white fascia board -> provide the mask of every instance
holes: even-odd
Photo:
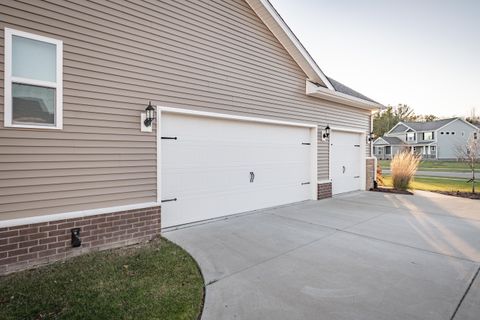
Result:
[[[256,14],[270,30],[305,73],[310,80],[323,85],[330,90],[335,91],[333,86],[304,47],[275,9],[268,0],[246,0],[246,1]]]
[[[382,105],[365,100],[335,91],[329,90],[323,87],[317,85],[308,80],[306,82],[306,95],[319,98],[326,100],[335,102],[353,107],[359,108],[367,110],[374,111],[380,109]]]

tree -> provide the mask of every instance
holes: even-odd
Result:
[[[461,145],[457,146],[456,150],[458,159],[464,162],[468,166],[471,171],[473,177],[467,182],[472,184],[472,193],[475,193],[475,187],[476,181],[475,168],[476,164],[480,163],[480,139],[477,139],[472,135],[469,139],[465,145]]]
[[[422,117],[425,122],[430,122],[434,121],[438,119],[438,117],[432,114],[428,115],[423,115]]]
[[[476,109],[474,108],[472,108],[471,113],[471,115],[465,118],[466,121],[473,124],[480,124],[480,116],[476,116]]]
[[[407,105],[403,104],[399,104],[397,107],[389,106],[375,115],[373,122],[373,131],[376,137],[383,136],[387,132],[391,130],[398,122],[403,121],[414,121],[418,119],[418,116],[415,115],[413,109]]]

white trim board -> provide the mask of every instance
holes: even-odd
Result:
[[[30,33],[25,32],[8,28],[4,29],[5,38],[4,57],[5,61],[4,68],[4,126],[7,127],[59,130],[63,129],[63,41]],[[56,82],[52,82],[21,78],[12,76],[12,37],[16,36],[52,44],[56,46]],[[12,118],[12,82],[30,85],[52,88],[54,88],[56,97],[55,102],[55,121],[54,125],[45,125],[32,123],[13,123]]]
[[[85,210],[62,213],[45,215],[22,218],[13,219],[0,221],[0,228],[17,226],[31,224],[61,220],[68,219],[85,217],[105,214],[139,209],[161,206],[159,202],[150,202],[148,203],[143,203],[128,205],[104,208],[97,209]]]

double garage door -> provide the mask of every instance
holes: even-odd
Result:
[[[168,227],[264,208],[316,198],[316,166],[315,155],[316,146],[312,146],[313,129],[309,127],[247,121],[172,113],[161,113],[161,169],[162,227]]]

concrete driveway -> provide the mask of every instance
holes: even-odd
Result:
[[[164,236],[187,250],[198,261],[206,282],[206,300],[202,319],[400,319],[446,319],[467,320],[480,319],[480,279],[478,275],[480,264],[480,201],[456,198],[425,192],[417,192],[415,196],[360,192],[321,201],[312,201],[260,211],[176,230],[166,231]]]

